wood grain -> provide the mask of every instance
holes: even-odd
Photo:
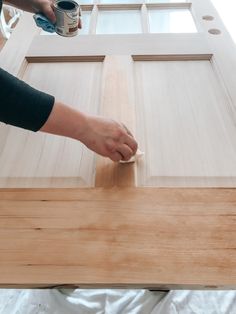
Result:
[[[40,133],[36,133],[12,127],[3,127],[4,131],[0,137],[0,164],[5,166],[0,168],[0,187],[69,187],[90,186],[94,186],[94,175],[95,159],[94,154],[90,151],[81,143],[72,139]],[[60,63],[59,69],[56,63],[29,63],[23,75],[23,79],[34,87],[55,96],[55,98],[79,110],[92,114],[97,114],[99,109],[100,87],[102,64],[101,62],[94,62]]]
[[[216,73],[210,61],[141,61],[135,63],[135,83],[137,111],[138,138],[140,145],[145,152],[144,158],[138,163],[138,185],[145,186],[188,186],[235,187],[236,183],[236,133],[235,120],[232,114],[231,101],[219,81]]]
[[[188,54],[192,55],[207,54],[211,54],[212,52],[207,43],[204,34],[200,33],[186,34],[132,34],[116,34],[115,36],[111,34],[100,35],[95,35],[95,26],[91,20],[91,26],[90,33],[93,32],[91,35],[81,36],[70,38],[70,45],[68,45],[68,38],[60,38],[60,36],[35,36],[26,55],[28,57],[42,56],[43,57],[77,56],[108,55],[164,55],[173,54],[177,55]],[[95,10],[94,14],[95,16],[97,11]]]
[[[131,56],[107,56],[104,62],[101,92],[101,101],[100,114],[107,117],[114,119],[126,125],[126,126],[134,135],[135,127],[135,109],[133,73],[133,62]],[[96,186],[110,187],[115,186],[133,186],[135,183],[135,167],[134,163],[124,164],[115,163],[106,158],[98,157],[96,169]]]
[[[3,48],[6,42],[6,38],[5,40],[1,35],[0,33],[0,50]]]
[[[129,189],[115,188],[111,189],[86,189],[62,190],[47,190],[28,190],[19,194],[19,190],[0,190],[0,287],[50,287],[58,285],[73,285],[83,287],[123,287],[154,288],[229,289],[236,288],[236,189],[169,189],[143,188]]]
[[[144,187],[122,188],[123,185],[134,185],[132,165],[105,166],[103,161],[98,163],[96,186],[117,186],[116,188],[68,189],[0,189],[0,286],[5,287],[53,287],[59,285],[89,287],[138,287],[147,288],[236,289],[236,189],[161,189]],[[38,88],[50,79],[41,74],[51,68],[50,76],[57,82],[63,81],[61,71],[73,70],[73,78],[77,78],[76,65],[54,64],[28,64],[26,57],[55,58],[105,55],[101,86],[101,112],[117,119],[125,117],[127,125],[132,128],[137,121],[139,130],[152,129],[153,122],[157,124],[153,129],[157,130],[160,125],[172,127],[171,117],[179,117],[176,135],[182,133],[187,142],[182,139],[167,141],[165,135],[162,140],[167,145],[180,145],[176,155],[169,167],[164,167],[165,177],[154,175],[154,186],[157,178],[173,182],[173,176],[168,176],[168,171],[177,171],[178,179],[189,171],[190,175],[199,168],[189,167],[189,158],[184,164],[180,159],[186,148],[196,166],[194,139],[203,138],[204,149],[199,153],[205,155],[204,186],[208,185],[207,180],[216,178],[212,171],[221,175],[223,186],[234,186],[235,170],[235,125],[236,82],[235,78],[236,60],[235,47],[209,1],[205,0],[192,0],[191,8],[199,33],[187,34],[90,35],[67,39],[56,36],[40,36],[31,16],[25,14],[0,56],[0,65],[10,72],[23,78]],[[21,174],[37,168],[37,150],[33,139],[7,126],[0,131],[1,171]],[[146,64],[138,70],[136,64],[143,61],[133,61],[130,56],[194,56],[214,54],[210,61],[201,61],[200,72],[195,60],[185,61],[185,67],[163,61],[153,61],[168,67],[166,72],[155,64],[153,69]],[[161,108],[165,113],[169,105],[177,104],[178,108],[164,118],[158,115],[159,99],[164,94],[171,101]],[[55,149],[54,140],[47,145],[57,157],[57,175],[66,165],[70,168],[68,160],[60,164],[61,150]],[[210,137],[199,136],[201,128],[196,128],[190,138],[193,120],[211,131],[214,141],[208,141]],[[71,76],[67,73],[67,83],[69,90],[62,93],[64,100],[76,101],[71,92]],[[161,89],[162,94],[154,95],[165,79],[169,78],[174,73],[169,90]],[[22,168],[18,163],[24,154],[19,148],[27,148],[27,157],[33,160]],[[47,171],[47,167],[56,157],[45,153],[41,169]],[[98,10],[96,6],[93,12],[90,32],[95,33]],[[216,36],[208,33],[209,27],[220,29],[222,35]],[[216,18],[210,24],[201,19],[206,13]],[[55,93],[60,92],[63,88],[51,82],[49,86]],[[91,172],[90,167],[81,167],[85,180]],[[194,119],[197,111],[206,112],[205,119]],[[150,150],[156,142],[145,146],[145,158],[150,155]],[[91,83],[100,76],[100,69],[87,80]],[[134,88],[132,74],[143,74],[135,77],[134,96],[126,93]],[[215,152],[214,163],[209,162],[208,150]],[[21,175],[22,182],[17,186],[32,185]],[[186,81],[186,88],[182,88],[185,73],[191,74]],[[8,134],[12,134],[11,143],[5,151]],[[145,145],[150,137],[141,134],[140,138]],[[125,106],[116,107],[119,101],[127,106],[127,114],[123,115]],[[153,156],[169,152],[156,149]],[[147,88],[137,92],[137,85],[142,86],[144,82]],[[69,157],[75,161],[74,150],[69,150]],[[61,183],[68,187],[64,180],[66,174],[62,171]],[[156,167],[156,158],[147,164]],[[180,162],[183,172],[178,172],[180,168],[173,165]],[[143,178],[150,178],[150,172],[144,172]],[[156,141],[159,133],[150,136]],[[175,70],[181,69],[181,75],[176,75]],[[190,114],[191,120],[185,119],[185,114]],[[191,69],[185,72],[188,61]],[[142,163],[138,162],[137,168],[142,169]],[[185,181],[184,186],[190,186],[191,182]],[[133,114],[135,110],[139,111],[134,119]],[[91,97],[96,97],[97,93],[90,93]],[[113,106],[109,108],[111,95]],[[185,127],[187,132],[178,132]],[[199,84],[198,74],[203,80]],[[148,112],[150,105],[154,112]],[[150,73],[153,80],[147,79]],[[79,81],[83,85],[82,75]],[[95,104],[94,98],[89,104]],[[220,168],[216,166],[220,159]],[[213,112],[213,119],[208,118]]]

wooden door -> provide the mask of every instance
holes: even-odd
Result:
[[[145,156],[134,164],[116,164],[104,158],[98,157],[74,140],[43,134],[36,134],[8,126],[1,126],[0,151],[1,219],[2,235],[0,243],[1,255],[6,252],[1,262],[1,285],[34,286],[44,286],[68,284],[83,286],[162,287],[220,288],[235,286],[235,223],[234,219],[236,196],[234,188],[236,181],[236,141],[235,112],[236,108],[235,77],[236,64],[235,47],[210,2],[203,0],[196,0],[191,2],[161,1],[154,3],[107,4],[103,3],[82,5],[85,25],[81,35],[71,39],[44,35],[34,25],[31,16],[25,14],[1,55],[0,66],[36,87],[54,95],[60,100],[86,112],[105,115],[124,122],[135,135]]]

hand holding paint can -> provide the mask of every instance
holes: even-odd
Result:
[[[78,28],[81,28],[81,23],[80,19],[81,13],[78,3],[72,0],[60,0],[55,2],[54,7],[54,11],[56,16],[56,20],[55,29],[56,33],[62,36],[68,37],[72,37],[77,35],[78,33]]]

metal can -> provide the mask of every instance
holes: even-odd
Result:
[[[54,5],[54,9],[56,17],[56,22],[55,27],[56,33],[62,36],[69,37],[70,37],[74,36],[78,34],[78,28],[80,16],[80,8],[77,2],[76,2],[72,0],[58,0],[60,1],[56,1]]]

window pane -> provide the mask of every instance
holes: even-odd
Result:
[[[185,9],[161,9],[157,10],[151,9],[149,11],[149,18],[150,32],[153,33],[188,33],[197,32],[197,30],[193,19],[191,14],[189,10]]]
[[[126,10],[128,11],[122,10],[116,10],[112,11],[99,11],[98,18],[97,29],[96,33],[99,34],[120,34],[137,33],[141,33],[142,29],[141,26],[140,11],[138,10]]]
[[[89,30],[89,26],[90,22],[91,12],[89,11],[82,11],[82,29],[77,31],[79,32],[77,33],[82,34],[88,34]]]

